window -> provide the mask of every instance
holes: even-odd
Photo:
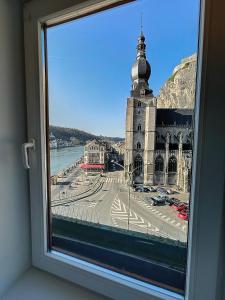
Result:
[[[120,17],[121,13],[128,17],[130,13],[135,14],[136,3],[130,6],[125,5],[75,20],[71,22],[46,28],[45,32],[48,91],[48,123],[46,127],[63,141],[75,137],[81,143],[71,148],[65,141],[59,149],[52,149],[47,153],[51,160],[47,162],[50,175],[57,178],[57,184],[49,185],[49,207],[51,220],[50,235],[51,249],[60,251],[96,264],[135,278],[142,277],[145,282],[156,279],[158,285],[167,284],[170,289],[183,293],[186,263],[189,195],[185,189],[188,184],[185,178],[177,177],[178,184],[182,189],[179,194],[178,199],[186,202],[183,220],[177,216],[173,218],[174,223],[168,224],[161,218],[158,223],[151,215],[152,211],[147,207],[148,202],[143,194],[129,190],[131,185],[146,188],[157,185],[159,181],[155,180],[153,156],[156,152],[153,131],[166,131],[170,137],[175,130],[186,129],[186,123],[192,127],[191,113],[182,109],[158,109],[150,85],[150,62],[151,56],[148,50],[148,38],[150,27],[139,33],[136,39],[137,46],[133,48],[134,62],[130,65],[131,79],[121,68],[119,63],[121,53],[111,49],[116,47],[122,29],[113,30],[115,24],[123,25],[123,18]],[[108,109],[105,102],[105,93],[111,97],[119,92],[120,86],[112,92],[106,86],[115,86],[115,76],[106,75],[109,70],[115,72],[122,84],[123,80],[131,82],[132,90],[123,101],[127,106],[123,117],[118,117],[124,106],[116,99]],[[166,276],[162,282],[156,278],[157,274],[151,274],[151,259],[173,267],[172,276]],[[133,115],[134,103],[143,113],[142,122],[148,128],[140,141],[135,135],[137,128],[141,130],[140,118]],[[164,184],[168,189],[171,185],[176,192],[176,177],[170,174],[165,179]],[[108,151],[108,156],[100,156],[100,146],[103,141],[113,151]],[[83,147],[91,142],[92,150],[84,161]],[[171,240],[170,255],[164,256],[161,249],[167,248],[167,239]],[[163,245],[150,250],[149,239]],[[124,151],[130,151],[130,157],[120,156],[120,142]],[[120,47],[126,47],[126,51],[132,52],[128,43],[122,40]],[[67,100],[61,101],[54,95],[67,94]],[[183,60],[192,61],[196,66],[196,54]],[[171,214],[169,205],[163,212],[170,219]],[[78,49],[71,36],[77,36],[80,45]],[[59,165],[59,154],[64,163],[58,170],[54,165]],[[127,125],[124,131],[117,127],[119,122]],[[72,124],[70,129],[63,127],[64,120]],[[100,43],[93,43],[93,39],[99,41],[104,36],[104,46]],[[64,58],[60,63],[56,53],[62,53]],[[130,30],[135,31],[136,25],[133,19]],[[105,248],[105,255],[100,255],[99,247]],[[69,51],[71,64],[65,61]],[[183,247],[177,247],[177,241],[184,243]],[[149,2],[145,3],[146,10],[150,9]],[[104,35],[104,29],[107,25],[108,35]],[[83,87],[87,81],[89,86],[84,91]],[[143,103],[150,104],[145,106],[138,100],[141,96]],[[146,245],[142,248],[138,247],[140,242]],[[55,110],[55,106],[59,107],[60,115]],[[113,59],[109,61],[107,55],[112,55]],[[53,123],[60,125],[59,129],[54,127]],[[138,197],[139,202],[133,201],[134,197]],[[172,285],[171,278],[177,278]],[[81,33],[85,27],[85,36]],[[181,230],[176,224],[182,224]],[[159,118],[157,122],[149,121]],[[178,129],[176,119],[180,122]],[[132,168],[127,172],[129,164]],[[167,59],[164,63],[170,65]],[[74,80],[80,84],[74,85]],[[142,90],[147,91],[143,96]],[[128,30],[124,28],[124,35]],[[96,25],[94,31],[93,21]],[[74,160],[70,166],[71,158]],[[185,187],[181,184],[185,181]],[[60,176],[63,171],[64,177]],[[131,138],[130,129],[133,134]],[[129,60],[125,61],[129,65]]]
[[[173,172],[176,173],[177,171],[177,161],[176,157],[173,156],[169,158],[168,169],[169,172]]]
[[[50,163],[46,156],[49,154],[45,149],[45,144],[48,148],[50,146],[43,141],[48,141],[48,130],[44,137],[46,119],[44,117],[46,112],[44,108],[45,98],[43,82],[38,79],[50,74],[41,74],[42,68],[37,65],[38,57],[43,55],[36,50],[41,48],[39,43],[43,42],[40,35],[42,27],[47,33],[51,26],[67,21],[72,16],[74,9],[76,12],[76,18],[83,15],[87,16],[91,13],[107,8],[108,1],[101,2],[98,6],[85,6],[86,3],[82,3],[78,7],[68,8],[65,3],[61,3],[56,7],[54,3],[49,4],[47,0],[44,2],[40,1],[39,6],[34,6],[32,2],[26,3],[25,14],[25,39],[27,75],[27,84],[29,135],[31,137],[35,137],[37,145],[36,152],[30,154],[30,158],[31,170],[30,175],[31,189],[32,226],[33,259],[34,265],[74,281],[85,286],[88,282],[92,282],[90,287],[106,295],[111,296],[117,299],[121,299],[121,294],[128,295],[130,299],[134,299],[135,295],[140,298],[145,295],[149,295],[149,299],[153,299],[155,294],[158,298],[165,299],[165,297],[173,299],[182,298],[177,294],[177,290],[173,293],[168,291],[174,283],[171,283],[162,285],[162,278],[157,278],[160,288],[155,289],[151,280],[146,285],[142,279],[142,282],[129,272],[119,275],[119,269],[109,271],[108,262],[103,266],[96,267],[96,258],[85,263],[84,255],[77,255],[72,259],[70,255],[72,251],[71,248],[63,254],[62,247],[56,247],[57,239],[60,235],[55,234],[53,238],[47,239],[48,225],[56,221],[61,221],[61,219],[56,217],[55,219],[47,218],[48,222],[46,221],[47,209],[46,211],[47,203],[46,198],[50,196],[47,187],[48,178],[46,172],[46,163]],[[207,296],[202,298],[202,292],[205,296],[214,282],[215,285],[216,276],[214,264],[209,265],[210,259],[203,261],[201,250],[208,251],[208,246],[214,255],[218,249],[215,245],[219,242],[219,236],[216,230],[213,230],[213,237],[210,230],[206,231],[209,235],[210,242],[207,246],[202,238],[206,229],[210,229],[207,224],[206,219],[208,220],[208,200],[213,198],[212,192],[207,187],[207,177],[201,172],[209,170],[200,153],[204,152],[204,157],[208,165],[212,158],[212,152],[204,150],[207,149],[208,126],[199,126],[194,133],[200,132],[201,138],[197,135],[194,139],[197,141],[194,155],[194,185],[192,191],[192,195],[198,198],[193,200],[198,209],[194,212],[190,230],[192,239],[188,242],[190,246],[187,278],[188,276],[187,287],[187,297],[195,297],[196,299],[207,299]],[[210,107],[204,110],[204,120],[208,120],[208,112],[213,108],[217,113],[217,117],[222,119],[221,110],[222,101],[220,104],[218,98],[215,98],[216,104],[212,107],[209,100],[210,96],[206,94],[205,101],[205,105]],[[148,174],[152,175],[152,164],[148,164],[148,159],[143,164],[143,170],[147,170],[142,178],[141,174],[133,180],[142,180],[148,182]],[[203,268],[199,268],[204,264],[211,268],[209,285],[204,283],[204,289],[200,288],[203,284],[200,278],[203,278],[204,273]],[[197,127],[199,123],[200,125],[203,118],[203,110],[201,110],[201,102],[198,102],[198,108],[196,112],[197,120]],[[87,221],[91,214],[90,210],[83,213],[81,208],[78,218],[82,221]],[[68,247],[72,247],[72,243],[70,243],[73,238],[67,239],[63,230],[63,243]],[[132,160],[129,164],[131,172],[135,173],[135,164]],[[217,128],[215,124],[211,124],[210,133],[215,133]],[[70,204],[67,202],[62,208],[60,214],[63,214]],[[102,225],[97,214],[95,217],[95,223]],[[197,218],[201,212],[201,207],[205,208],[202,218]],[[146,234],[149,234],[151,226],[146,225]],[[63,182],[60,186],[67,186],[67,176]],[[49,51],[49,40],[45,34],[45,41],[47,41],[47,48]],[[221,191],[216,188],[214,192],[219,197]],[[201,226],[197,229],[196,219],[200,220]],[[56,223],[52,225],[62,229],[60,222]],[[131,200],[129,215],[133,213],[132,210],[133,204]],[[36,17],[31,17],[32,22],[26,23],[28,19],[28,15]],[[213,135],[210,134],[211,142],[216,141]],[[219,165],[216,163],[217,171],[222,172]],[[134,95],[140,92],[138,89],[132,91]],[[163,132],[166,122],[162,126],[158,126]],[[84,280],[79,276],[73,276],[78,273],[83,275]],[[213,228],[220,229],[216,224],[211,224]],[[222,158],[222,148],[221,153],[217,147],[216,150]],[[198,265],[194,264],[194,258],[198,259]],[[151,94],[150,89],[146,91],[146,96]],[[201,197],[204,198],[204,207],[201,203]],[[50,56],[46,62],[50,67]],[[102,281],[104,277],[104,289],[101,287]],[[160,116],[157,114],[157,122],[160,122]],[[211,29],[206,31],[212,33],[215,31]],[[219,132],[223,132],[224,128],[219,128]],[[208,252],[204,252],[204,259],[208,254]],[[191,278],[196,278],[195,282],[191,282]],[[199,230],[201,234],[198,236],[195,235]],[[200,121],[197,116],[200,110]],[[215,170],[214,166],[210,163],[210,167]],[[209,69],[213,72],[213,68],[209,65]],[[202,41],[199,48],[202,51]],[[209,46],[209,55],[211,55],[211,49]],[[210,75],[210,78],[214,77],[215,73]],[[204,73],[202,78],[208,78]],[[173,85],[173,76],[170,81]],[[49,99],[51,105],[51,92]],[[35,36],[40,36],[37,41]],[[41,85],[40,95],[38,90]],[[75,187],[72,183],[71,190]],[[49,13],[52,17],[46,17]],[[220,212],[217,207],[214,210]],[[128,228],[124,228],[127,234]],[[118,263],[120,259],[114,259]],[[161,270],[158,274],[164,274]],[[200,90],[204,89],[204,84]],[[220,110],[215,109],[220,106]],[[204,143],[199,143],[202,139]],[[128,160],[132,157],[128,155]],[[128,208],[128,203],[124,208]],[[210,246],[214,244],[214,249]],[[184,277],[180,282],[184,282]],[[199,74],[198,81],[201,79]],[[47,109],[52,107],[45,106]],[[134,84],[135,89],[138,86]],[[132,250],[135,245],[132,244]],[[131,279],[132,276],[137,279]],[[200,161],[196,160],[197,156]],[[70,15],[66,15],[69,11]],[[64,201],[66,197],[62,197]],[[133,76],[134,81],[136,76]],[[49,85],[50,90],[52,85]],[[198,171],[198,176],[195,175]],[[204,186],[204,191],[201,190]],[[213,215],[215,218],[215,211]],[[202,244],[199,244],[201,240]],[[112,294],[108,292],[110,290]]]
[[[163,172],[164,170],[164,162],[162,156],[157,156],[155,160],[155,171],[158,172]]]

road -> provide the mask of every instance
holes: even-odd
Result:
[[[89,193],[90,195],[86,197],[85,193],[83,198],[79,200],[77,196],[72,197],[73,193],[78,196],[79,191],[71,191],[68,185],[63,186],[64,194],[71,200],[67,201],[65,196],[62,202],[59,201],[58,195],[60,187],[54,187],[52,190],[52,203],[57,200],[57,205],[52,207],[52,213],[54,214],[101,224],[129,230],[133,232],[138,232],[165,237],[175,240],[186,242],[187,238],[187,222],[178,218],[174,210],[167,205],[154,207],[150,205],[148,200],[154,193],[136,193],[131,191],[130,203],[129,204],[128,192],[128,188],[123,178],[123,172],[121,171],[112,172],[106,173],[105,176],[100,178],[101,183],[101,187],[97,192]],[[68,182],[74,182],[81,175],[80,171],[75,170],[64,180]],[[128,220],[128,214],[129,216],[129,223]]]

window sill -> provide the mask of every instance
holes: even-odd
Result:
[[[62,300],[60,299],[69,300],[106,300],[110,298],[99,295],[91,291],[84,288],[43,271],[41,271],[35,268],[30,268],[26,273],[22,274],[16,282],[8,291],[2,299],[3,300],[37,300],[41,299],[46,300]]]

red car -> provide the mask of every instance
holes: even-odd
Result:
[[[172,205],[173,208],[178,211],[183,211],[181,210],[187,209],[187,204],[183,203],[177,205],[176,204]]]
[[[183,203],[179,205],[177,209],[177,211],[181,212],[181,211],[189,209],[188,208],[188,207],[186,203]]]
[[[189,214],[187,210],[182,210],[184,211],[179,212],[177,216],[181,219],[188,221],[189,217]]]

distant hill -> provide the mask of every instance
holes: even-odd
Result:
[[[67,140],[67,141],[71,139],[69,138],[75,138],[79,140],[80,144],[85,144],[87,141],[95,139],[102,139],[116,142],[120,142],[124,141],[124,139],[119,137],[111,137],[99,136],[80,130],[72,128],[68,128],[50,125],[49,131],[58,139]]]

